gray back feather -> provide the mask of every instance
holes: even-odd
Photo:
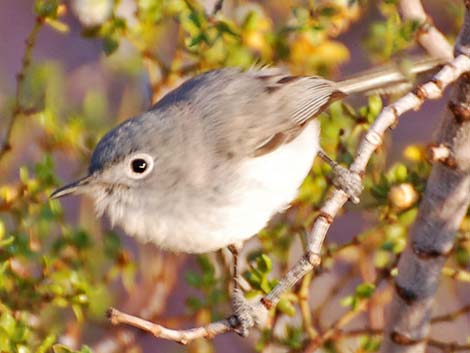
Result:
[[[135,151],[157,149],[161,158],[161,146],[165,145],[167,150],[177,153],[193,155],[198,152],[198,159],[203,155],[217,154],[219,158],[247,158],[265,154],[290,141],[298,135],[308,121],[322,112],[332,100],[341,98],[345,95],[333,82],[317,77],[300,77],[292,76],[278,69],[269,68],[257,70],[242,71],[235,68],[225,68],[204,73],[187,81],[164,97],[146,113],[125,122],[109,132],[100,142],[93,153],[90,172],[103,168],[107,164],[116,162]],[[193,158],[187,157],[189,161],[195,163]]]

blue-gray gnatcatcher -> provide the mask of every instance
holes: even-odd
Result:
[[[213,251],[248,239],[261,230],[275,213],[284,210],[295,197],[298,189],[311,167],[313,160],[319,151],[319,125],[315,118],[333,101],[353,92],[369,90],[406,79],[398,68],[337,83],[318,77],[306,77],[292,76],[279,69],[271,68],[243,71],[233,67],[204,73],[189,80],[163,98],[148,111],[119,125],[106,134],[95,148],[87,176],[55,191],[51,196],[56,198],[71,194],[87,194],[93,198],[99,215],[107,212],[112,224],[120,225],[126,233],[170,251],[197,253]],[[430,69],[435,62],[426,60],[414,66],[413,73]]]
[[[128,234],[171,251],[194,253],[208,252],[229,246],[234,255],[234,294],[232,300],[234,314],[233,327],[240,335],[246,335],[256,318],[237,286],[236,250],[234,246],[251,237],[261,230],[275,213],[287,208],[310,169],[315,156],[319,154],[334,167],[342,188],[354,199],[360,189],[360,178],[356,175],[350,175],[322,152],[319,145],[319,125],[315,118],[333,101],[353,92],[359,92],[407,81],[407,77],[398,68],[393,68],[337,83],[318,77],[295,77],[275,68],[242,71],[233,67],[207,72],[189,80],[163,98],[148,111],[119,125],[104,136],[93,151],[88,176],[56,190],[51,196],[55,198],[71,194],[89,194],[94,200],[98,214],[107,213],[112,223],[120,225]],[[430,69],[437,63],[432,60],[427,60],[415,64],[409,73],[416,73]]]

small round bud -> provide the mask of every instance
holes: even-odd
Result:
[[[413,185],[409,183],[403,183],[398,185],[392,186],[388,194],[388,198],[392,206],[399,209],[405,209],[410,207],[416,202],[418,198],[418,194],[415,189]]]

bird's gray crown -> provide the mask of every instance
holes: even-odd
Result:
[[[172,119],[172,113],[178,113],[178,109],[191,101],[197,101],[205,96],[204,92],[209,91],[219,92],[226,83],[238,75],[241,70],[234,68],[226,68],[224,69],[209,71],[184,82],[182,85],[167,94],[148,111],[139,116],[130,119],[122,123],[107,133],[100,141],[93,152],[89,169],[89,173],[92,174],[114,164],[118,163],[131,154],[138,151],[146,152],[143,149],[155,146],[158,135],[154,132],[161,127],[162,120],[168,118]],[[207,104],[200,104],[200,109],[208,109]],[[210,102],[213,106],[215,102]],[[160,136],[161,140],[165,136]]]
[[[121,161],[131,154],[139,150],[141,144],[139,142],[138,134],[142,132],[142,122],[137,118],[132,118],[122,123],[107,133],[98,143],[92,155],[88,173],[92,174],[109,166],[117,163]]]

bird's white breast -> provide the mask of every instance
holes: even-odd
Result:
[[[121,225],[128,235],[136,236],[139,240],[152,242],[160,247],[171,251],[193,253],[200,253],[218,250],[231,244],[238,243],[255,235],[265,226],[274,214],[287,208],[296,195],[301,184],[308,173],[319,148],[319,127],[317,121],[312,121],[294,140],[263,156],[242,161],[228,189],[214,201],[192,200],[185,198],[179,198],[179,202],[164,203],[157,208],[139,206],[139,198],[128,199],[124,202],[114,202],[108,197],[95,197],[98,212],[106,210],[112,222]]]
[[[319,129],[318,122],[312,121],[302,132],[299,136],[289,143],[282,146],[270,153],[247,161],[241,167],[240,175],[243,175],[242,182],[244,186],[239,188],[242,192],[235,196],[236,202],[232,205],[228,205],[225,215],[227,225],[232,224],[226,227],[226,238],[233,240],[244,240],[258,233],[267,223],[273,215],[286,209],[295,198],[300,186],[310,170],[314,159],[319,150]],[[237,208],[237,204],[244,206]]]
[[[152,241],[161,247],[173,251],[195,253],[214,251],[227,246],[247,239],[255,235],[264,227],[274,214],[285,209],[295,197],[301,184],[308,173],[319,148],[319,129],[318,122],[312,121],[293,141],[280,147],[271,153],[242,162],[239,169],[238,177],[231,195],[225,195],[226,202],[216,205],[205,205],[198,209],[177,209],[172,216],[159,217],[158,212],[152,217],[145,217],[146,221],[137,215],[133,216],[128,212],[125,220],[122,224],[127,232],[132,235],[136,235],[142,240]]]

